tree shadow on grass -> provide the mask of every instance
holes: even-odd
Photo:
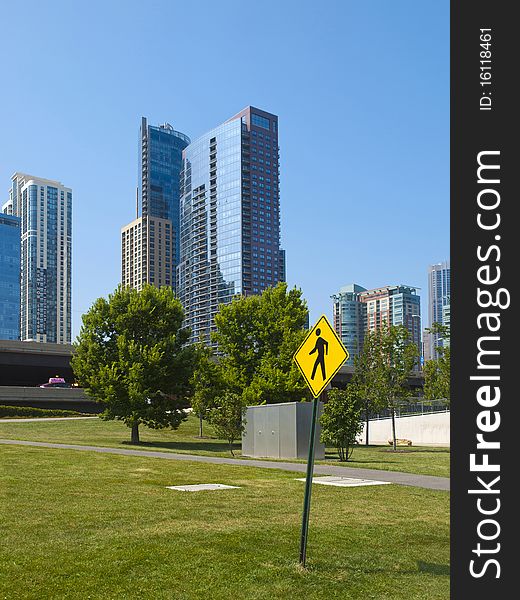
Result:
[[[367,575],[386,574],[416,575],[422,573],[439,577],[450,577],[450,566],[445,564],[429,563],[421,561],[417,561],[417,569],[403,568],[398,569],[387,567],[369,566],[371,567],[357,565],[353,564],[345,567],[349,570],[351,569],[356,572],[361,572]],[[308,571],[315,571],[323,574],[328,572],[332,578],[337,574],[338,567],[330,564],[329,562],[323,562],[320,560],[311,560],[308,566]]]
[[[417,565],[420,572],[428,573],[433,575],[442,576],[450,576],[450,566],[448,565],[433,563],[427,563],[422,561],[418,561]]]
[[[333,454],[334,453],[329,454],[328,451],[325,455],[325,460],[329,463],[333,462],[340,466],[358,466],[362,464],[380,464],[384,461],[384,464],[399,464],[399,460],[384,460],[375,458],[373,459],[369,459],[357,458],[354,450],[354,454],[350,457],[348,461],[341,462],[337,453]]]
[[[390,453],[395,452],[403,454],[416,454],[418,453],[427,455],[444,454],[450,454],[450,450],[442,448],[436,449],[431,449],[422,447],[416,448],[412,448],[408,447],[404,448],[402,447],[398,447],[397,451],[394,451],[392,447],[383,447],[378,450],[381,452]]]
[[[434,446],[398,446],[398,450],[402,451],[405,453],[414,453],[437,454],[450,454],[450,447]],[[364,444],[359,444],[354,446],[354,450],[359,449],[357,450],[363,451],[364,449],[379,452],[394,452],[391,444],[386,445],[378,444],[377,445],[371,444],[367,446]]]
[[[123,441],[123,445],[132,446],[137,449],[148,449],[159,450],[163,449],[180,452],[196,454],[199,452],[211,452],[226,455],[230,455],[228,443],[222,442],[213,442],[198,438],[191,441],[184,442],[180,441],[156,441],[150,442],[146,441],[142,441],[138,444],[133,444],[129,441]],[[233,443],[233,452],[241,450],[241,443]]]

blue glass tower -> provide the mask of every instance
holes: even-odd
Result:
[[[345,364],[353,367],[355,362],[355,357],[361,353],[363,346],[365,330],[365,307],[360,298],[360,294],[367,289],[356,284],[350,284],[340,288],[339,292],[331,296],[333,300],[333,320],[335,330],[349,353],[349,357]]]
[[[429,327],[436,323],[449,326],[450,303],[451,289],[451,270],[449,261],[445,261],[430,266],[428,271],[429,293]],[[436,348],[448,344],[439,334],[431,334],[428,336],[429,350],[429,358],[437,358],[438,354]]]
[[[0,339],[9,340],[20,340],[20,219],[15,216],[0,213]]]
[[[180,228],[180,260],[177,272],[177,290],[185,311],[185,324],[191,328],[192,342],[201,339],[210,342],[210,333],[214,330],[214,317],[221,303],[229,303],[234,295],[258,294],[268,287],[285,280],[285,255],[280,246],[279,170],[278,153],[278,117],[250,106],[229,120],[192,142],[183,152],[183,167],[181,175]]]
[[[140,147],[139,155],[138,208],[138,217],[152,217],[171,221],[173,242],[171,252],[171,281],[175,283],[175,272],[179,257],[180,242],[179,237],[179,214],[180,192],[179,180],[182,164],[182,152],[190,142],[189,137],[177,131],[168,123],[158,126],[148,125],[147,120],[144,116],[141,122],[139,141]],[[145,262],[150,254],[148,244],[150,243],[146,235],[147,227],[143,227],[143,255]],[[149,267],[145,275],[150,277]]]

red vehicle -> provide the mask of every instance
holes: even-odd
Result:
[[[38,387],[45,388],[71,388],[72,386],[68,383],[66,383],[65,379],[61,377],[50,377],[47,383],[42,384]]]

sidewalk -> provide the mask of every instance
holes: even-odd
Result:
[[[242,467],[247,466],[296,472],[306,474],[306,463],[298,463],[262,460],[225,458],[185,454],[178,454],[170,452],[147,451],[80,445],[49,443],[30,441],[0,439],[0,444],[9,445],[18,445],[71,450],[88,451],[133,456],[157,458],[172,460],[186,461],[233,465]],[[314,465],[314,475],[325,475],[341,477],[349,477],[389,482],[401,485],[437,490],[450,491],[450,479],[448,478],[399,472],[369,469],[331,466],[327,465]]]

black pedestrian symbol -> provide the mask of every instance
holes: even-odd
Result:
[[[317,357],[312,371],[311,380],[314,380],[314,378],[318,365],[322,366],[321,367],[322,377],[324,381],[326,380],[325,361],[325,355],[328,355],[328,342],[324,338],[320,337],[321,331],[319,327],[315,332],[318,338],[314,347],[309,353],[309,355],[314,354],[312,353],[317,352]]]

